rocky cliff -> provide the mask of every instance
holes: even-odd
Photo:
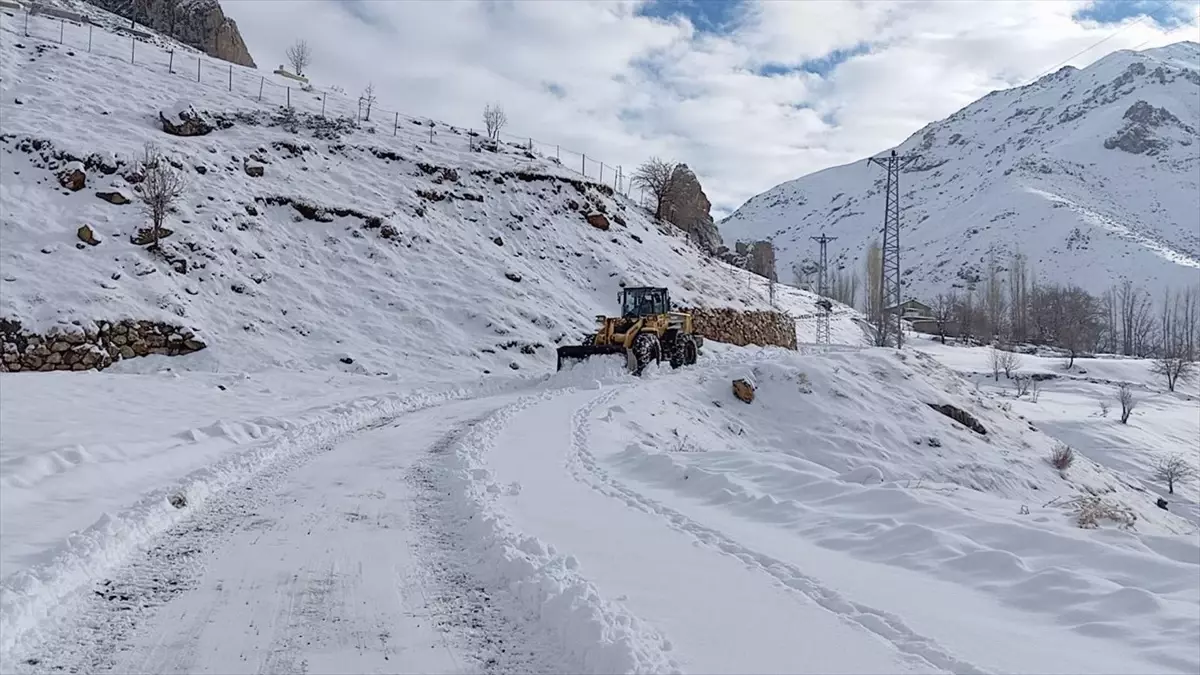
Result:
[[[256,67],[235,22],[224,14],[218,0],[90,0],[92,4],[143,25],[179,41],[201,50],[214,57],[245,66]]]
[[[696,176],[686,164],[678,164],[675,169],[671,179],[672,186],[663,206],[663,216],[675,226],[687,232],[692,239],[708,252],[715,253],[722,244],[721,238],[710,212],[711,205]]]

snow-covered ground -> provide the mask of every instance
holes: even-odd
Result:
[[[37,45],[0,17],[0,312],[40,329],[68,320],[158,319],[195,325],[210,347],[191,356],[128,359],[101,373],[0,373],[0,672],[721,672],[1194,673],[1200,670],[1200,489],[1192,478],[1168,495],[1149,469],[1153,457],[1177,450],[1195,461],[1200,447],[1200,390],[1192,383],[1166,394],[1141,360],[1083,359],[1067,374],[1057,360],[1026,356],[1020,370],[1049,374],[1035,403],[990,380],[986,351],[913,339],[904,352],[866,348],[853,310],[836,309],[831,350],[706,346],[696,367],[629,377],[612,357],[553,372],[553,347],[613,308],[620,283],[664,283],[680,302],[763,309],[769,302],[762,279],[707,258],[626,200],[514,146],[477,154],[448,126],[392,129],[388,120],[317,139],[311,118],[293,133],[249,96],[105,56]],[[190,193],[172,219],[168,250],[188,260],[184,273],[127,242],[143,216],[92,195],[125,172],[89,171],[87,189],[71,194],[56,188],[57,150],[111,166],[127,162],[151,138],[187,171]],[[165,137],[154,120],[181,100],[230,116],[234,125],[197,139]],[[1133,382],[1141,400],[1128,426],[1097,412],[1117,381]],[[780,286],[778,303],[795,316],[802,344],[814,341],[813,295]],[[363,213],[307,218],[274,196]],[[1078,510],[1098,504],[1125,521],[1078,527]],[[613,228],[598,231],[582,219],[582,201],[607,210]],[[105,240],[97,248],[75,249],[74,231],[89,222]],[[1059,440],[1080,454],[1065,472],[1047,460]],[[756,399],[742,404],[729,390],[735,377],[756,382]],[[954,405],[982,425],[976,431],[930,406]],[[241,160],[256,153],[266,160],[262,178],[246,177]]]

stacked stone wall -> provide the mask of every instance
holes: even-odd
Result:
[[[117,322],[100,321],[93,327],[69,326],[53,329],[41,334],[25,329],[18,320],[0,319],[0,372],[29,372],[101,370],[122,359],[158,354],[171,356],[191,353],[206,348],[205,343],[190,329],[154,321],[125,320]]]
[[[681,311],[692,312],[695,331],[706,339],[741,346],[749,345],[770,346],[777,346],[789,349],[797,349],[797,339],[794,319],[782,312],[770,311],[745,311],[726,308],[685,308]]]

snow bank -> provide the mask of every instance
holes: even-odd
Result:
[[[579,574],[575,557],[559,554],[554,547],[518,531],[495,501],[498,495],[519,490],[519,486],[502,486],[493,481],[492,472],[485,468],[484,457],[494,444],[495,436],[513,415],[527,407],[556,396],[555,392],[531,396],[498,412],[474,427],[455,447],[456,469],[451,478],[455,499],[462,499],[462,519],[471,523],[468,535],[473,544],[470,554],[479,558],[474,567],[477,577],[507,592],[513,612],[530,620],[537,631],[561,646],[575,673],[680,672],[678,666],[665,654],[666,644],[663,637],[624,610],[602,598],[593,585]]]
[[[451,386],[402,394],[364,396],[302,416],[277,436],[187,475],[181,480],[147,494],[130,507],[105,515],[85,530],[71,534],[46,561],[6,577],[0,583],[0,658],[8,654],[16,643],[71,592],[100,577],[146,543],[201,508],[208,498],[242,484],[248,477],[281,460],[330,447],[339,437],[386,421],[398,415],[447,402],[530,387],[531,380],[513,380],[461,386]]]
[[[1200,557],[1194,525],[1160,508],[1127,477],[1095,462],[1081,452],[1072,468],[1060,474],[1046,459],[1056,442],[1006,406],[924,355],[866,349],[858,354],[776,355],[655,380],[648,386],[625,389],[593,423],[592,451],[602,466],[691,518],[743,542],[755,541],[758,552],[797,564],[816,578],[838,580],[838,589],[907,618],[916,610],[908,598],[847,579],[851,563],[864,575],[876,564],[971,589],[1051,633],[1067,628],[1074,637],[1106,637],[1123,658],[1145,658],[1159,668],[1193,673],[1200,664],[1191,645],[1200,630]],[[1103,521],[1098,530],[1081,530],[1076,521],[1080,499],[1098,498],[1136,514],[1131,528]],[[988,431],[982,435],[928,407],[928,403],[951,404],[972,414]],[[758,383],[755,401],[748,406],[733,398],[730,380],[749,375]],[[954,628],[936,623],[921,630],[954,650]],[[995,654],[964,651],[961,656],[985,667]]]

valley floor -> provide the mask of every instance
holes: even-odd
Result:
[[[1200,668],[1200,548],[1191,510],[1161,512],[1142,492],[1154,483],[1123,450],[1126,430],[1070,422],[1071,392],[1093,384],[1072,378],[1049,381],[1038,407],[970,389],[978,351],[922,344],[901,357],[878,349],[807,355],[714,346],[696,368],[631,379],[601,360],[554,376],[449,385],[397,394],[399,383],[354,376],[158,374],[4,375],[0,381],[3,577],[0,581],[0,670],[7,672],[505,672],[863,673],[888,672],[1191,673]],[[1054,500],[1099,486],[1138,514],[1136,528],[1078,529]],[[1187,392],[1177,397],[1148,396],[1137,442],[1186,443],[1200,435],[1185,419],[1198,408]],[[1032,425],[1063,433],[1086,456],[1068,477],[1047,469],[1041,456],[1049,439]],[[984,439],[927,408],[936,399],[968,403],[990,433]],[[758,398],[747,407],[728,392],[733,377],[755,380]],[[1088,363],[1094,380],[1133,367]],[[925,350],[969,373],[966,382],[921,353]],[[1191,482],[1179,496],[1195,501]]]

